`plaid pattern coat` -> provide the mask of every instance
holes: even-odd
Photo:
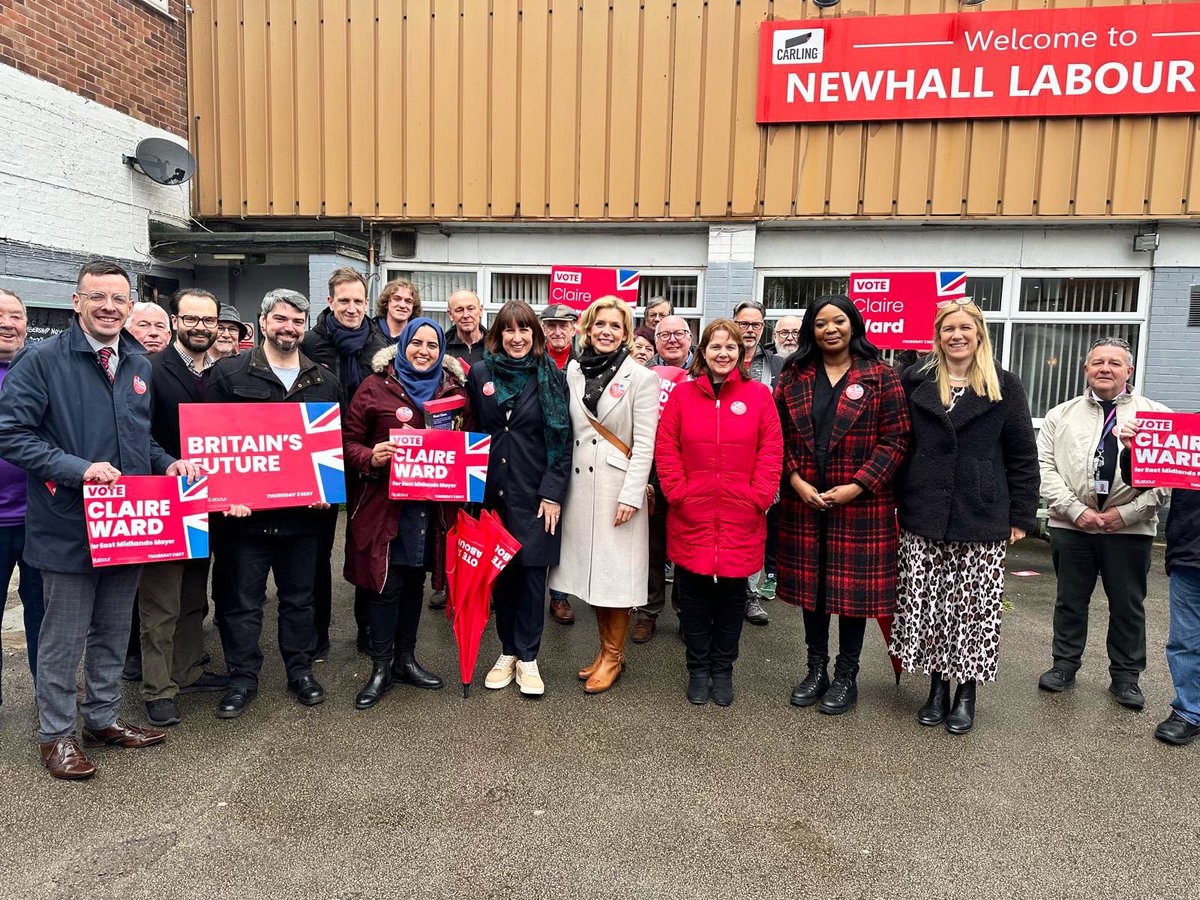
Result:
[[[824,612],[857,617],[878,617],[895,612],[898,530],[892,480],[905,455],[909,441],[910,419],[905,395],[894,369],[877,361],[855,358],[836,409],[823,482],[817,473],[812,412],[816,368],[789,366],[779,378],[775,394],[784,436],[784,472],[779,521],[778,597],[786,602],[816,611],[821,578],[824,582]],[[804,504],[788,483],[792,471],[821,490],[856,482],[865,490],[854,502],[820,513]],[[822,517],[826,520],[824,564],[819,566]]]

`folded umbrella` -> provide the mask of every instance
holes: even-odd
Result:
[[[483,588],[481,576],[487,550],[479,523],[466,513],[460,511],[455,525],[448,536],[447,573],[448,596],[447,615],[451,622],[459,652],[460,670],[464,697],[468,696],[470,683],[473,677],[483,632],[488,619],[490,604],[490,588]]]

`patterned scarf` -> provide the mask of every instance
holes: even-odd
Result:
[[[599,400],[604,390],[614,377],[630,352],[625,345],[608,354],[598,354],[590,345],[580,356],[577,361],[585,378],[585,388],[583,399],[585,406],[594,416],[598,415],[597,410]]]

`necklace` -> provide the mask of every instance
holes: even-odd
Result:
[[[947,377],[952,381],[963,382],[967,382],[970,378],[967,376],[956,376],[948,373]]]

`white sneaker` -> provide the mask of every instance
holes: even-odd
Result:
[[[485,688],[497,690],[506,687],[513,681],[515,668],[517,661],[515,655],[501,655],[488,673],[485,679]]]
[[[540,675],[537,660],[526,662],[516,661],[516,679],[521,694],[529,696],[541,696],[544,692],[545,688],[543,680]]]

